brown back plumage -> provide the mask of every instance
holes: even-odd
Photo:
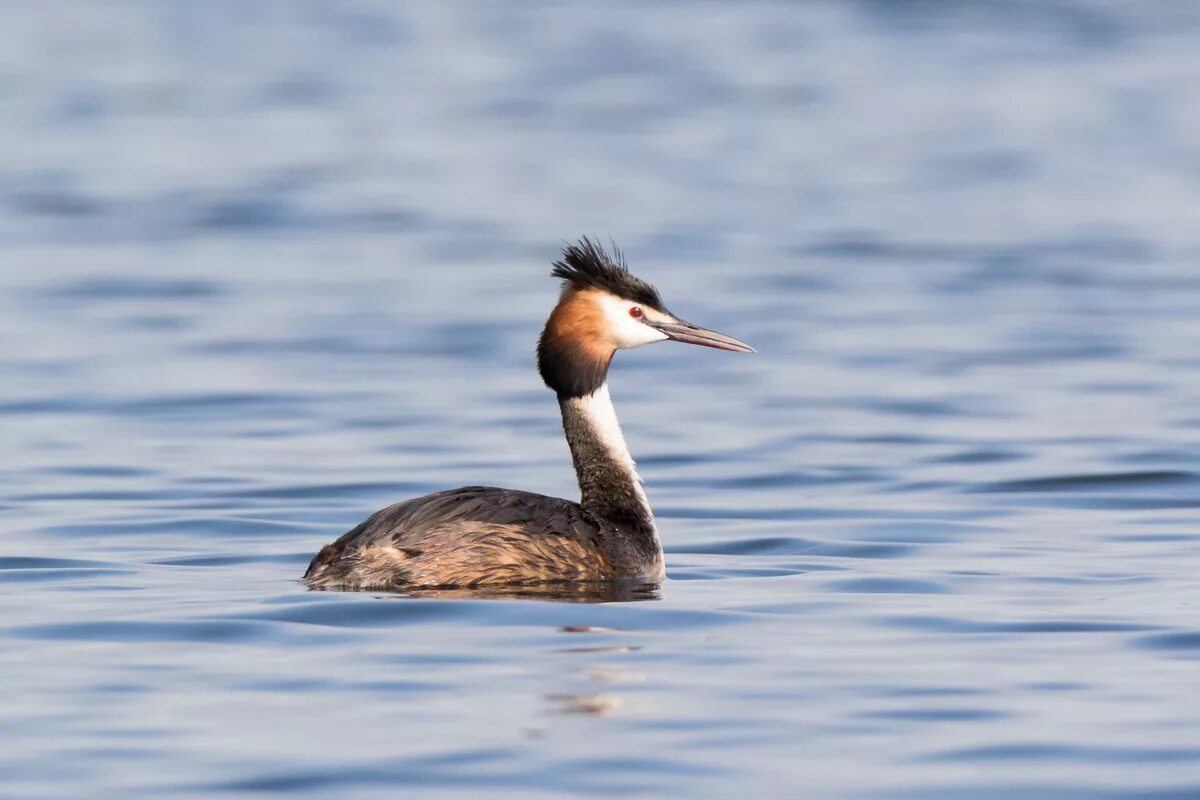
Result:
[[[472,588],[491,585],[528,585],[569,581],[606,581],[638,573],[637,555],[614,547],[620,538],[607,536],[604,521],[594,520],[577,503],[526,492],[486,487],[465,487],[417,498],[385,508],[320,551],[303,578],[314,588],[363,589],[393,589],[445,587]]]

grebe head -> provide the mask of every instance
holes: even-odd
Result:
[[[565,246],[562,259],[554,263],[552,275],[564,281],[562,294],[541,335],[538,346],[538,367],[544,382],[561,396],[574,397],[592,394],[604,384],[609,364],[616,351],[671,340],[738,352],[756,352],[749,345],[720,333],[696,326],[672,314],[666,307],[657,289],[629,272],[619,250],[613,247],[611,253],[586,237],[578,243]]]

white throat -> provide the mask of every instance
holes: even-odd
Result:
[[[632,478],[641,503],[649,510],[648,500],[641,486],[642,481],[621,429],[606,382],[593,394],[573,399],[599,440],[615,462],[624,468]]]
[[[636,466],[623,435],[611,398],[609,389],[606,382],[595,393],[575,399],[583,414],[590,423],[593,430],[616,462],[624,466],[640,480],[636,472]]]

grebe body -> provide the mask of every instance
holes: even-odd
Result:
[[[655,288],[630,274],[617,250],[610,253],[586,238],[565,248],[551,275],[563,279],[563,291],[542,332],[537,349],[539,371],[546,385],[557,393],[564,431],[581,491],[579,502],[515,490],[486,487],[463,487],[404,501],[379,511],[323,549],[313,559],[303,579],[313,588],[341,590],[475,588],[625,581],[656,585],[665,576],[662,548],[652,512],[614,410],[607,384],[608,368],[616,351],[671,340],[742,352],[754,352],[750,346],[719,333],[694,326],[670,314]]]

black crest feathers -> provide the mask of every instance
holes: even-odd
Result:
[[[561,279],[578,289],[593,288],[608,292],[616,296],[661,310],[666,310],[661,297],[654,286],[630,274],[621,253],[614,245],[609,252],[588,237],[584,237],[577,243],[564,246],[561,259],[553,264],[552,276]]]

